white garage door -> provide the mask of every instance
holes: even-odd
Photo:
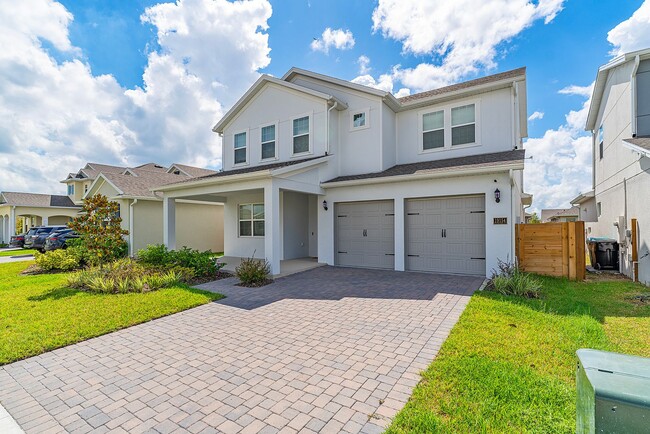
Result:
[[[485,196],[464,196],[463,197],[412,199],[406,201],[406,270],[425,271],[475,275],[485,275]]]
[[[394,269],[394,201],[373,201],[365,202],[337,203],[335,208],[336,228],[336,264],[344,266]]]

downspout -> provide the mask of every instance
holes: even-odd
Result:
[[[636,137],[637,129],[637,123],[636,92],[636,76],[637,72],[640,62],[640,55],[636,55],[634,61],[634,66],[632,71],[630,80],[631,84],[631,106],[632,120],[631,118],[632,137]]]
[[[516,260],[515,241],[514,236],[515,224],[514,207],[513,192],[514,182],[515,184],[514,177],[514,170],[510,168],[509,172],[510,188],[510,216],[512,228],[510,232],[510,239],[512,258],[513,264]]]
[[[334,104],[328,109],[327,114],[327,126],[326,155],[330,155],[330,112],[338,106],[338,102],[334,100]]]
[[[138,199],[136,198],[137,199],[133,199],[129,206],[130,210],[129,215],[129,252],[130,256],[134,255],[133,249],[134,235],[133,237],[134,231],[134,205],[138,203]]]

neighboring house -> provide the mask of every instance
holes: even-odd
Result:
[[[638,280],[650,285],[650,206],[647,201],[650,196],[650,48],[619,56],[598,70],[585,129],[591,131],[593,139],[593,188],[595,196],[597,221],[591,225],[591,236],[613,237],[620,242],[620,259],[621,271],[630,277],[634,277],[635,262],[633,256],[631,235],[636,228],[638,250]],[[632,219],[637,219],[637,227],[632,229]]]
[[[542,209],[540,219],[542,223],[572,222],[579,220],[579,211],[578,207],[574,207],[566,209]]]
[[[68,185],[69,197],[79,203],[85,198],[100,193],[119,204],[123,228],[129,231],[129,252],[133,254],[150,244],[159,244],[163,242],[162,195],[152,193],[153,187],[216,173],[215,171],[177,164],[166,167],[153,163],[131,168],[88,163],[85,167],[61,182]],[[205,201],[199,199],[190,201],[180,201],[176,210],[176,219],[178,226],[178,247],[186,246],[202,250],[223,251],[223,204]]]
[[[226,256],[268,258],[273,274],[281,273],[281,260],[310,257],[331,265],[467,274],[487,276],[499,260],[514,259],[514,224],[524,219],[522,199],[524,158],[521,138],[527,136],[525,68],[502,73],[397,99],[390,93],[293,67],[281,80],[263,74],[213,128],[222,138],[222,172],[156,188],[164,195],[165,243],[171,247],[177,246],[179,226],[173,216],[180,200],[210,200],[225,203],[224,246]]]
[[[48,225],[60,225],[65,224],[78,214],[79,208],[68,196],[12,192],[0,192],[0,242],[8,243],[13,235],[27,231],[31,226]],[[22,217],[23,227],[16,227],[16,221]]]
[[[569,203],[578,209],[578,220],[586,222],[597,222],[597,215],[595,195],[594,190],[584,193],[582,193],[575,198]]]

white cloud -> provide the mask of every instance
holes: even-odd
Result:
[[[650,0],[645,0],[643,4],[637,9],[629,19],[622,22],[608,32],[607,39],[614,47],[611,54],[617,56],[625,53],[650,47]]]
[[[536,111],[535,112],[531,114],[528,118],[529,121],[533,121],[537,119],[543,119],[544,115],[544,112]]]
[[[359,73],[360,75],[364,75],[369,74],[372,68],[368,65],[370,65],[370,59],[366,55],[362,55],[358,58],[357,62],[359,66]]]
[[[328,54],[331,47],[341,50],[348,50],[354,47],[355,41],[352,32],[348,30],[338,29],[332,29],[327,27],[323,32],[320,38],[313,40],[311,44],[311,49],[314,51],[320,51]]]
[[[593,84],[589,86],[583,86],[571,85],[559,90],[558,93],[562,94],[571,95],[576,95],[588,98],[591,96],[593,89]]]
[[[422,63],[415,67],[395,71],[395,79],[399,79],[405,86],[419,91],[444,86],[483,69],[490,69],[496,67],[497,46],[511,39],[538,20],[542,19],[548,24],[562,9],[564,0],[541,0],[537,2],[526,0],[459,0],[452,2],[444,2],[413,0],[380,0],[373,13],[373,30],[382,32],[384,36],[401,42],[405,52],[421,55],[431,55],[438,63]]]
[[[110,75],[95,76],[83,60],[81,51],[69,41],[68,29],[73,17],[61,4],[51,0],[20,1],[10,8],[0,8],[0,83],[0,167],[8,168],[0,172],[0,190],[61,192],[64,187],[55,182],[87,161],[128,164],[133,165],[150,161],[165,163],[176,161],[192,164],[219,166],[220,140],[210,129],[224,111],[259,75],[257,70],[269,64],[268,37],[263,31],[271,14],[271,5],[265,0],[232,3],[222,0],[186,0],[152,6],[144,12],[142,19],[156,28],[159,51],[149,53],[141,88],[125,89]],[[41,40],[49,42],[55,49],[65,53],[66,61],[57,61],[43,48]],[[218,56],[212,47],[219,47]]]

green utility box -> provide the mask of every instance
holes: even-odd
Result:
[[[577,351],[578,360],[577,373],[577,434],[608,433],[632,434],[637,433],[650,433],[650,358],[646,358],[589,349],[581,349]]]

